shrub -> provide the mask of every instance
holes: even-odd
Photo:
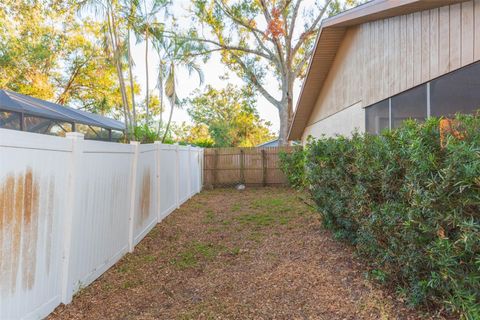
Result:
[[[384,280],[397,287],[399,292],[405,295],[411,305],[428,304],[442,305],[451,312],[459,314],[465,319],[480,319],[480,116],[457,116],[458,131],[443,133],[440,138],[439,119],[432,118],[422,124],[408,120],[400,129],[384,132],[377,136],[356,133],[351,137],[324,138],[309,141],[303,155],[282,156],[285,170],[295,185],[299,181],[305,181],[322,217],[325,226],[333,231],[336,236],[353,244],[359,255],[370,263],[372,270]],[[298,172],[305,167],[305,176]]]
[[[142,124],[144,125],[140,125],[133,128],[133,133],[136,141],[138,141],[143,144],[144,143],[152,143],[161,139],[159,138],[157,131],[152,127],[150,127],[146,124]]]
[[[305,154],[302,148],[297,148],[290,152],[285,152],[283,151],[279,153],[280,162],[280,166],[282,170],[285,174],[288,180],[290,186],[296,189],[303,189],[305,185],[305,175],[304,164]]]

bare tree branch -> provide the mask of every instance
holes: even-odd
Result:
[[[312,24],[307,30],[303,32],[294,48],[292,52],[294,56],[297,52],[306,41],[312,36],[316,34],[315,30],[316,30],[318,25],[322,19],[332,0],[327,0],[325,4],[322,8],[318,15],[315,19]]]
[[[246,64],[242,61],[240,57],[234,54],[232,54],[236,60],[236,61],[241,67],[244,72],[252,83],[267,100],[271,103],[278,109],[281,102],[273,97],[263,86],[259,81],[258,78],[252,70],[246,66]]]

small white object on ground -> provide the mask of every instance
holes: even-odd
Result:
[[[245,188],[246,188],[244,184],[240,184],[236,186],[236,189],[239,190],[245,190]]]

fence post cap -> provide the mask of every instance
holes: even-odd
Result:
[[[130,141],[130,145],[140,145],[140,142],[138,141]]]
[[[66,138],[71,139],[78,140],[76,139],[83,140],[84,140],[84,134],[79,132],[70,132],[66,133]]]

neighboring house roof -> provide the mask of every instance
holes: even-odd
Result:
[[[276,138],[276,139],[268,141],[264,143],[258,145],[255,147],[275,147],[279,145],[278,138]]]
[[[41,117],[59,121],[79,123],[88,125],[101,127],[116,130],[124,130],[124,125],[122,122],[99,115],[68,107],[57,104],[25,95],[6,90],[0,90],[0,110],[10,111],[23,113],[29,115]]]
[[[316,41],[312,56],[309,63],[307,75],[303,83],[300,95],[292,124],[289,133],[289,140],[297,140],[301,138],[324,82],[334,61],[337,52],[346,32],[347,28],[353,26],[372,21],[439,7],[467,1],[468,0],[373,0],[332,17],[323,20]]]

